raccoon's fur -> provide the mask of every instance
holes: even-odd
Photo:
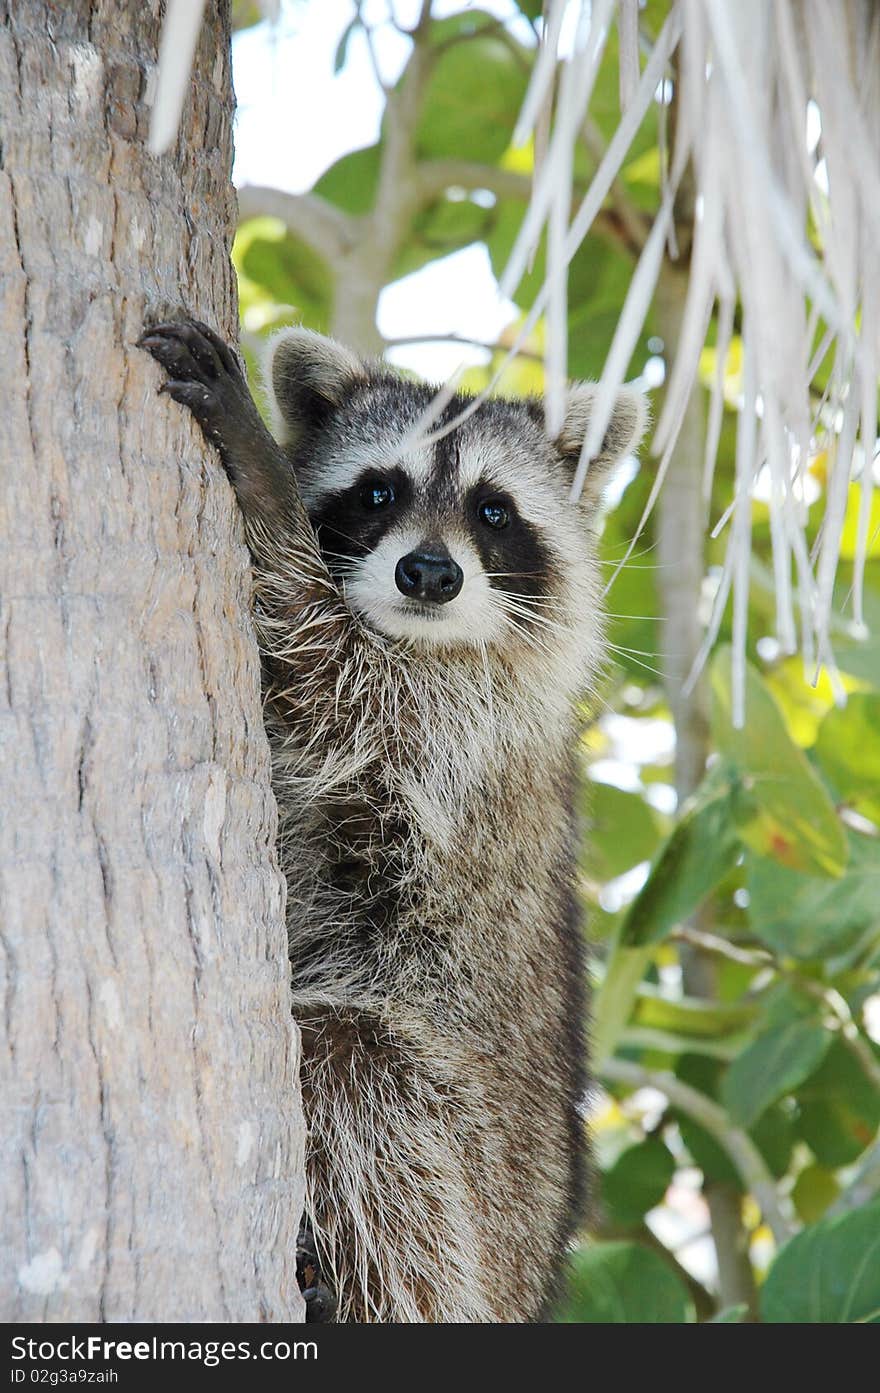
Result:
[[[171,374],[165,390],[189,406],[219,449],[241,504],[254,561],[256,603],[286,876],[294,1009],[303,1037],[302,1083],[308,1129],[306,1210],[322,1280],[334,1293],[338,1319],[348,1321],[506,1322],[539,1320],[557,1291],[565,1250],[585,1204],[585,978],[574,884],[573,788],[578,698],[590,688],[601,653],[600,590],[592,536],[597,497],[610,465],[636,446],[646,416],[640,394],[624,388],[580,505],[567,500],[595,389],[574,386],[560,439],[547,441],[538,403],[488,401],[445,435],[440,432],[468,403],[453,397],[426,441],[420,420],[435,395],[306,330],[284,330],[271,344],[268,373],[278,445],[261,423],[233,353],[203,325],[157,325],[141,341]]]

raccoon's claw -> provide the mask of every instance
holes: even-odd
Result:
[[[170,376],[159,390],[190,409],[207,437],[218,446],[226,464],[230,464],[238,446],[252,437],[260,423],[240,366],[231,349],[208,326],[196,321],[159,323],[148,328],[138,341],[138,346],[149,352]]]
[[[224,373],[243,381],[242,369],[235,355],[225,342],[208,326],[198,320],[182,320],[157,324],[147,329],[138,344],[148,349],[165,367],[180,366],[191,373],[194,367],[202,379],[215,380]]]

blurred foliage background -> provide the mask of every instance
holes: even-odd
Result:
[[[735,419],[743,399],[736,334],[723,363],[708,348],[665,496],[608,593],[610,657],[598,708],[584,715],[581,883],[592,945],[594,1094],[590,1121],[600,1176],[595,1222],[572,1258],[573,1282],[560,1318],[566,1321],[880,1321],[880,538],[880,510],[875,503],[866,588],[867,638],[847,618],[858,501],[852,484],[833,638],[847,700],[837,705],[825,674],[816,680],[771,637],[774,600],[767,504],[754,498],[746,727],[732,730],[729,612],[699,682],[684,687],[711,611],[725,539],[712,533],[733,497]],[[386,107],[380,140],[339,158],[304,195],[246,187],[235,250],[245,348],[251,367],[262,336],[288,321],[339,334],[365,352],[383,352],[375,311],[384,286],[460,248],[482,242],[500,274],[527,202],[534,150],[511,148],[511,136],[535,56],[541,0],[524,0],[503,18],[468,4],[434,19],[427,4],[413,36],[388,4],[353,5],[338,35],[337,69],[344,72],[352,41],[367,42],[376,61],[384,26],[410,45],[402,72],[390,83],[375,64]],[[676,122],[674,70],[635,140],[627,165],[570,268],[569,366],[572,376],[599,377],[638,253],[659,203],[661,167]],[[672,351],[686,283],[691,209],[682,208],[675,257],[668,253],[653,319],[629,367],[656,384]],[[575,164],[575,188],[588,180],[621,117],[616,36],[611,34]],[[637,527],[653,477],[646,451],[607,511],[600,548],[610,577]],[[708,390],[720,372],[726,408],[710,507],[698,496]],[[500,384],[507,393],[542,391],[541,325]],[[483,388],[515,334],[514,323],[466,374],[466,387]],[[540,253],[514,298],[520,315],[530,308],[544,275]],[[647,53],[667,7],[651,0],[640,11],[642,50]],[[810,460],[807,485],[818,505],[826,484],[827,458],[820,453]],[[240,5],[239,26],[256,23],[254,7]],[[308,130],[290,130],[284,139],[308,141]]]

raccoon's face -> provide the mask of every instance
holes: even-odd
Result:
[[[270,366],[277,434],[290,448],[303,499],[328,565],[350,606],[370,627],[391,638],[428,646],[510,647],[522,642],[543,653],[558,647],[598,606],[590,517],[609,467],[637,444],[645,419],[643,399],[631,389],[622,389],[600,458],[590,468],[590,486],[579,506],[568,501],[573,471],[586,429],[593,389],[584,385],[572,389],[564,430],[556,443],[546,440],[541,407],[535,402],[489,401],[442,438],[428,441],[419,425],[435,391],[367,368],[338,344],[303,330],[286,330],[273,342]],[[468,399],[454,396],[433,428],[441,427],[460,414]]]

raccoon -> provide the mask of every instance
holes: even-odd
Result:
[[[436,389],[408,381],[307,329],[285,329],[271,343],[265,368],[276,440],[262,422],[234,353],[208,327],[187,321],[155,325],[140,342],[169,373],[161,390],[188,407],[217,449],[238,497],[253,558],[256,620],[264,666],[265,706],[280,816],[279,849],[287,883],[294,1014],[302,1033],[302,1089],[308,1131],[303,1267],[308,1317],[354,1322],[528,1322],[544,1319],[559,1289],[566,1251],[587,1199],[585,973],[575,882],[574,799],[578,701],[593,685],[602,657],[600,585],[594,541],[599,494],[613,464],[636,447],[646,420],[641,393],[623,387],[579,505],[567,497],[596,392],[588,383],[570,388],[562,433],[548,441],[540,402],[451,398],[428,432],[423,425]]]

